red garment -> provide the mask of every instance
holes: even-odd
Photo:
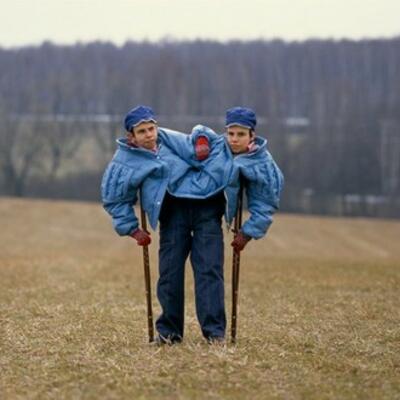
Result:
[[[200,136],[196,139],[195,146],[195,151],[197,160],[201,161],[207,158],[208,158],[210,150],[208,138],[204,136]]]
[[[235,235],[234,239],[231,243],[231,245],[234,249],[234,251],[238,253],[244,249],[246,245],[251,239],[252,238],[248,236],[239,231],[238,234]]]
[[[143,230],[139,228],[132,232],[130,236],[134,238],[139,246],[146,246],[150,244],[151,242],[151,238],[149,232]]]

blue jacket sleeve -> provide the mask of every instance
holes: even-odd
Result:
[[[213,171],[215,164],[219,162],[218,157],[222,158],[226,156],[221,155],[224,145],[224,139],[222,135],[217,134],[210,128],[206,126],[198,124],[192,128],[190,136],[192,142],[193,154],[192,160],[190,160],[191,165],[199,169],[200,171],[204,169],[210,173],[210,175],[215,177],[215,171]],[[201,161],[197,160],[194,149],[197,139],[202,136],[207,137],[209,144],[210,150],[210,154],[206,159]]]
[[[137,193],[138,187],[132,184],[133,170],[117,162],[112,161],[107,168],[102,179],[101,189],[103,206],[107,213],[111,215],[114,228],[119,235],[123,236],[128,235],[138,228],[139,224],[136,216],[133,207],[137,200]]]
[[[255,239],[259,239],[265,235],[273,220],[273,214],[278,210],[280,197],[283,184],[283,175],[268,152],[266,162],[259,165],[254,165],[251,170],[244,171],[247,176],[245,187],[248,203],[248,207],[250,215],[249,219],[245,222],[242,228],[243,233]]]
[[[187,134],[172,130],[164,128],[159,128],[159,136],[162,144],[166,146],[183,160],[188,161],[194,158],[194,154],[195,154],[191,136]]]
[[[217,143],[221,140],[221,135],[216,134],[212,129],[202,125],[196,125],[192,130],[191,135],[165,128],[159,128],[159,135],[161,142],[165,145],[178,156],[192,166],[202,169],[203,165],[200,161],[197,160],[195,152],[195,145],[196,141],[200,136],[204,136],[208,139],[211,151]]]
[[[206,126],[198,124],[192,128],[191,136],[194,144],[195,140],[196,141],[199,136],[206,136],[210,143],[211,143],[221,137],[221,136],[216,133],[210,128]]]

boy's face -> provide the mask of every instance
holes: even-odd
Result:
[[[250,129],[238,125],[228,126],[226,133],[227,133],[227,139],[231,149],[234,154],[242,153],[247,151],[250,143],[254,136]]]
[[[144,149],[152,150],[156,147],[156,143],[158,135],[157,126],[154,122],[144,122],[134,127],[132,131],[127,134],[128,141],[133,144],[139,147],[146,148]]]

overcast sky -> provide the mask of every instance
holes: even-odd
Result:
[[[137,40],[148,39],[153,41],[167,37],[179,39],[210,38],[224,41],[231,39],[281,38],[289,40],[301,40],[312,37],[327,38],[335,38],[392,37],[400,34],[400,0],[193,0],[0,0],[0,46],[5,47],[21,46],[29,44],[38,44],[46,40],[62,44],[71,44],[77,41],[86,42],[96,40],[111,41],[119,45],[128,40]]]

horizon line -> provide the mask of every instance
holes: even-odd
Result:
[[[400,33],[388,36],[364,36],[359,38],[345,37],[347,36],[336,37],[332,36],[328,37],[311,36],[307,38],[295,39],[291,38],[275,37],[267,38],[263,37],[246,39],[238,38],[221,39],[213,38],[187,38],[183,39],[167,35],[158,39],[150,39],[146,38],[136,39],[127,39],[122,42],[102,38],[86,40],[82,40],[78,39],[72,42],[55,41],[51,39],[44,39],[39,42],[28,43],[15,45],[5,45],[0,43],[0,50],[16,50],[25,48],[40,47],[47,45],[52,45],[58,47],[63,47],[86,46],[93,44],[110,44],[118,48],[122,48],[128,44],[132,43],[137,44],[152,44],[157,45],[178,44],[182,43],[187,44],[199,42],[205,42],[222,44],[239,43],[249,43],[262,42],[266,43],[279,42],[290,44],[296,43],[319,42],[353,42],[355,43],[369,41],[388,41],[400,39]]]

